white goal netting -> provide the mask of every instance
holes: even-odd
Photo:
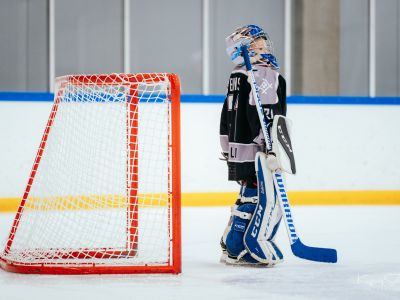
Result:
[[[18,264],[86,265],[111,266],[167,266],[171,264],[172,229],[171,181],[180,179],[172,177],[171,135],[175,134],[171,125],[171,93],[169,77],[165,74],[142,74],[136,75],[110,74],[112,75],[68,76],[58,78],[54,105],[35,162],[27,189],[1,259]]]

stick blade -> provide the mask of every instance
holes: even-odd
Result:
[[[320,248],[307,246],[302,243],[300,239],[297,239],[291,246],[292,251],[295,256],[308,260],[320,262],[332,263],[336,263],[337,261],[337,252],[335,249],[325,248]]]

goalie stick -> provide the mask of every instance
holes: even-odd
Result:
[[[335,249],[312,247],[304,245],[297,234],[293,220],[293,216],[289,202],[284,181],[281,172],[277,171],[271,171],[273,174],[275,188],[277,192],[279,202],[281,206],[291,246],[292,253],[296,256],[305,259],[313,261],[333,263],[337,262],[337,253]],[[271,138],[268,132],[267,127],[268,124],[261,105],[261,101],[255,79],[250,60],[248,51],[249,45],[241,45],[241,51],[246,66],[247,74],[249,77],[253,95],[256,105],[258,114],[260,121],[263,134],[265,138],[267,153],[272,150],[272,145]]]

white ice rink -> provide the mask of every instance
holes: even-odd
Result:
[[[230,299],[358,299],[400,299],[400,206],[327,206],[323,207],[309,206],[297,206],[293,208],[295,222],[304,243],[308,245],[337,248],[338,252],[338,264],[326,264],[310,262],[296,258],[291,254],[284,226],[281,226],[278,236],[278,243],[284,252],[285,262],[272,269],[225,266],[219,262],[219,239],[229,215],[229,207],[203,208],[184,208],[182,212],[183,244],[183,271],[181,275],[106,275],[72,276],[26,275],[8,273],[0,270],[0,300],[20,299],[63,300],[93,299],[97,300],[152,299]],[[0,215],[0,240],[4,241],[12,216],[4,213]]]

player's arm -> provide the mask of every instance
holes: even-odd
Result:
[[[279,102],[280,107],[281,115],[286,116],[287,110],[286,91],[286,82],[283,76],[281,75],[279,75],[278,80],[279,83],[277,91]]]
[[[229,132],[228,123],[228,115],[227,117],[228,109],[227,98],[226,96],[222,109],[220,119],[220,127],[219,131],[220,137],[220,143],[222,151],[223,159],[227,160],[229,148],[229,140],[228,136]]]

